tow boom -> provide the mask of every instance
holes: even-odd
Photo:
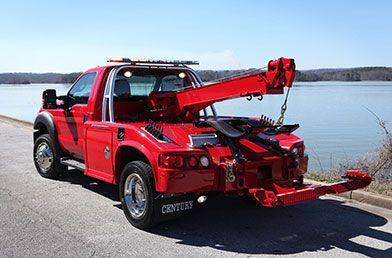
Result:
[[[280,59],[268,61],[267,71],[258,72],[239,76],[198,87],[175,92],[152,92],[149,97],[151,111],[157,113],[159,117],[193,117],[199,111],[214,103],[229,99],[251,96],[260,96],[268,94],[282,94],[284,87],[291,87],[295,76],[295,64],[294,59],[286,58],[278,58]]]

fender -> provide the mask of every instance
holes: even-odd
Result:
[[[114,164],[115,164],[115,168],[114,170],[116,174],[115,175],[115,181],[118,177],[119,179],[119,174],[116,173],[120,173],[122,172],[118,170],[117,166],[119,166],[119,149],[125,147],[131,147],[137,150],[144,155],[147,159],[152,168],[154,176],[154,181],[156,177],[156,175],[155,174],[157,170],[157,162],[154,156],[150,150],[143,145],[139,144],[141,143],[133,140],[126,140],[124,141],[123,141],[117,146]],[[115,182],[113,183],[117,183],[119,182]]]
[[[40,129],[38,125],[41,124],[45,125],[47,129],[49,134],[55,145],[55,148],[61,152],[61,149],[59,144],[57,132],[52,114],[46,111],[41,111],[37,116],[34,122],[34,126],[32,127],[36,130]],[[38,132],[39,131],[34,131],[34,138],[33,136],[34,141],[39,137]]]

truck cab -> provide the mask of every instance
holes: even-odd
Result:
[[[43,94],[43,105],[34,123],[34,163],[40,175],[46,178],[57,178],[70,167],[83,171],[87,175],[109,183],[119,185],[119,194],[125,215],[131,224],[139,228],[148,228],[163,220],[187,213],[205,201],[209,193],[218,192],[250,196],[264,206],[272,207],[289,205],[327,193],[331,188],[321,190],[303,184],[303,176],[307,169],[307,158],[303,140],[291,133],[300,126],[278,124],[268,117],[263,116],[255,118],[241,117],[221,117],[216,112],[212,103],[236,97],[255,97],[270,94],[282,94],[284,86],[291,87],[294,77],[294,60],[284,58],[269,62],[267,71],[259,71],[204,85],[195,72],[187,66],[197,62],[185,61],[137,60],[121,58],[111,59],[108,65],[87,70],[76,81],[65,96],[57,96],[55,90],[46,90]]]

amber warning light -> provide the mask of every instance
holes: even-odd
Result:
[[[122,63],[141,64],[160,64],[179,65],[198,65],[199,63],[198,61],[180,60],[163,60],[145,59],[141,59],[135,58],[137,59],[129,58],[111,58],[107,60],[107,62]]]

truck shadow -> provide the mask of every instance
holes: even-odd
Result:
[[[206,247],[228,252],[247,254],[295,254],[305,252],[317,252],[317,254],[336,248],[373,257],[392,257],[392,233],[375,229],[386,224],[389,221],[385,218],[357,208],[348,206],[338,199],[329,199],[315,200],[289,207],[272,209],[260,207],[254,204],[233,196],[218,196],[208,200],[201,208],[195,211],[190,215],[174,220],[165,222],[148,231],[149,233],[175,239],[177,244],[199,247]],[[82,175],[73,174],[62,179],[74,184],[79,184],[83,187],[116,202],[113,207],[121,208],[118,202],[118,188]]]
[[[59,181],[67,182],[73,184],[79,185],[86,189],[96,193],[109,199],[113,201],[119,202],[118,187],[113,185],[84,175],[83,172],[73,169],[71,169],[60,178],[59,177]]]
[[[178,244],[212,248],[231,252],[247,254],[293,254],[305,252],[327,251],[336,247],[341,249],[374,257],[392,257],[392,244],[385,250],[375,248],[374,244],[380,241],[392,243],[392,234],[372,228],[381,226],[387,223],[387,219],[362,210],[344,205],[343,201],[328,199],[316,200],[290,207],[270,209],[247,203],[237,197],[217,197],[191,216],[180,220],[172,221],[160,225],[150,232],[178,240]],[[365,236],[373,239],[371,243],[363,244],[355,243],[356,239]]]

